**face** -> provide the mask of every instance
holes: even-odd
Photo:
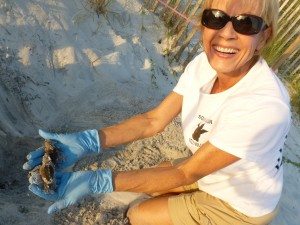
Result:
[[[228,76],[237,78],[245,75],[254,64],[254,55],[264,46],[265,40],[267,37],[267,29],[255,35],[245,35],[237,33],[233,28],[232,23],[228,22],[222,29],[218,30],[211,29],[204,27],[202,36],[203,40],[204,51],[206,52],[208,59],[212,67],[217,71],[218,75],[224,74]],[[248,14],[260,16],[260,0],[255,0],[249,1],[253,4],[245,4],[245,1],[237,0],[215,0],[212,4],[211,8],[221,10],[230,16],[235,16],[241,14]]]

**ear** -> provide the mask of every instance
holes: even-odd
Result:
[[[271,36],[272,32],[272,28],[270,27],[268,27],[268,28],[262,31],[259,42],[256,49],[257,52],[260,52],[266,44],[269,39]]]

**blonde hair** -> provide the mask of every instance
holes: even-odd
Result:
[[[275,37],[277,33],[278,25],[279,8],[279,4],[278,0],[257,0],[260,2],[261,6],[261,11],[259,16],[263,18],[266,23],[271,29],[270,37],[266,40],[266,45],[270,43]],[[204,1],[202,5],[202,11],[211,7],[214,0],[204,0]],[[250,1],[252,0],[242,0],[244,4],[252,4],[254,3]],[[201,31],[203,28],[201,24],[201,26]],[[202,12],[201,15],[199,16],[202,16]]]

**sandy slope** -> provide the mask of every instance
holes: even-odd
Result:
[[[71,207],[54,216],[47,216],[46,211],[50,203],[44,201],[27,192],[27,182],[26,173],[21,168],[26,154],[40,145],[41,140],[37,135],[38,128],[56,131],[72,131],[90,128],[97,128],[115,123],[136,113],[145,111],[155,105],[169,92],[176,82],[165,59],[161,56],[162,48],[158,43],[164,36],[164,28],[158,18],[141,9],[141,3],[136,0],[118,0],[110,6],[107,16],[98,16],[89,9],[84,0],[65,1],[51,0],[0,0],[0,175],[0,224],[128,224],[125,214],[127,203],[138,196],[131,194],[116,194],[90,198],[79,205]],[[75,169],[111,168],[115,170],[123,170],[153,166],[164,160],[185,156],[190,153],[183,144],[179,119],[177,119],[161,134],[154,137],[114,149],[95,158],[86,158],[77,165]],[[272,225],[296,225],[300,219],[299,194],[299,169],[292,162],[300,162],[299,146],[300,126],[294,125],[286,145],[285,186],[281,203],[281,212]]]

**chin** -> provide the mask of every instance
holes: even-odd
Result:
[[[212,68],[218,73],[228,74],[233,73],[235,73],[237,71],[236,68],[232,67],[232,63],[231,65],[227,65],[230,63],[224,64],[225,63],[220,64],[216,63],[211,63]]]

